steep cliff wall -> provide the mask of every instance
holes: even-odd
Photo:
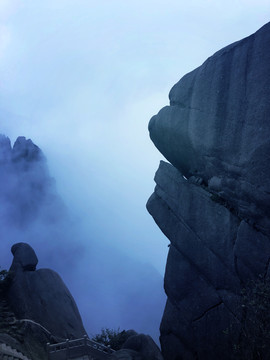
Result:
[[[172,165],[162,161],[155,177],[156,187],[146,206],[160,228],[171,241],[165,276],[165,290],[168,298],[161,326],[161,344],[165,359],[233,359],[233,349],[243,338],[243,323],[247,315],[241,304],[241,291],[253,279],[266,279],[269,275],[270,247],[270,52],[270,23],[256,33],[221,50],[208,59],[203,65],[183,77],[170,91],[170,104],[151,119],[149,126],[150,136],[156,146]]]

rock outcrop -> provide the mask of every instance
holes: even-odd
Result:
[[[183,77],[172,89],[170,93],[170,105],[162,109],[159,114],[151,119],[149,126],[151,138],[157,147],[170,162],[184,175],[188,178],[193,175],[202,179],[209,187],[229,203],[242,218],[254,220],[258,228],[265,233],[270,233],[270,212],[269,208],[270,196],[270,168],[269,119],[270,109],[269,94],[270,72],[270,27],[268,23],[256,33],[219,51],[211,57],[201,66]]]
[[[10,269],[13,275],[12,281],[8,291],[8,295],[9,303],[17,318],[23,322],[28,323],[35,327],[43,330],[51,336],[52,340],[63,340],[83,337],[86,333],[78,310],[74,299],[58,274],[50,269],[43,269],[35,270],[38,261],[34,251],[27,243],[17,243],[12,248],[14,259]]]
[[[150,138],[171,164],[162,161],[155,177],[156,188],[147,205],[148,210],[162,231],[171,241],[165,275],[165,290],[168,298],[161,325],[161,345],[165,360],[188,359],[231,359],[234,355],[233,350],[243,338],[243,323],[248,315],[241,305],[241,291],[253,280],[269,278],[270,246],[270,51],[270,22],[254,34],[219,51],[198,68],[183,77],[170,91],[170,105],[162,109],[149,123]]]
[[[14,257],[13,260],[10,270],[12,272],[21,271],[19,270],[28,271],[35,271],[38,263],[38,259],[34,251],[31,247],[31,246],[25,243],[17,243],[12,246],[11,251]]]

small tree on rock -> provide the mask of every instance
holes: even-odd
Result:
[[[105,345],[106,346],[110,346],[112,349],[117,350],[121,349],[122,346],[126,340],[127,340],[128,336],[127,332],[125,330],[121,331],[120,332],[120,328],[116,329],[118,330],[106,328],[102,328],[100,334],[96,334],[92,339],[92,340]]]

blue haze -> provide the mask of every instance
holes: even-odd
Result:
[[[47,158],[50,172],[55,179],[58,192],[67,206],[74,222],[83,251],[74,252],[72,262],[87,267],[87,254],[97,251],[93,243],[99,244],[107,257],[122,255],[143,263],[149,263],[163,276],[165,266],[168,242],[146,211],[145,204],[154,187],[153,177],[161,156],[148,139],[147,124],[151,116],[168,103],[168,94],[171,87],[182,75],[198,66],[210,55],[224,46],[251,34],[268,21],[270,13],[270,3],[264,0],[214,1],[167,1],[155,0],[144,1],[102,0],[98,2],[89,0],[25,0],[0,0],[0,132],[4,133],[14,141],[20,134],[30,138],[41,147]],[[81,283],[73,286],[73,293],[80,307],[86,308],[87,300],[77,288],[87,286],[84,278]],[[103,302],[111,314],[118,304],[116,299]],[[70,269],[61,269],[64,279],[69,277]],[[41,266],[55,265],[56,259],[50,264],[41,258]],[[12,256],[0,260],[7,267]],[[115,317],[108,325],[122,323]],[[62,239],[58,247],[66,246]],[[99,327],[97,320],[94,331]],[[105,325],[103,317],[100,326]]]

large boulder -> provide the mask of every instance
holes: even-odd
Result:
[[[243,306],[243,289],[249,287],[252,281],[265,281],[269,276],[270,244],[270,99],[270,22],[256,33],[221,50],[208,59],[203,65],[183,77],[170,91],[170,104],[152,118],[149,125],[150,137],[161,152],[172,164],[162,162],[155,176],[156,186],[155,191],[148,201],[147,208],[160,228],[171,242],[167,262],[165,278],[165,291],[168,298],[161,325],[161,342],[162,352],[166,360],[188,359],[192,360],[231,359],[236,356],[234,349],[239,349],[244,339],[248,348],[254,340],[249,343],[244,327],[248,320],[247,308]]]
[[[203,65],[183,77],[172,89],[169,96],[171,106],[167,106],[151,119],[149,125],[150,137],[161,152],[180,172],[188,178],[192,175],[199,177],[229,203],[242,218],[256,220],[256,226],[266,233],[270,232],[270,211],[269,207],[270,197],[270,128],[269,124],[270,104],[269,100],[270,66],[270,22],[254,34],[221,50],[205,61]]]
[[[36,327],[38,330],[43,329],[45,333],[50,335],[52,339],[60,340],[84,337],[86,333],[78,310],[75,301],[59,275],[55,272],[49,269],[41,269],[34,271],[37,264],[37,258],[34,251],[29,244],[19,243],[12,247],[14,258],[12,265],[10,269],[13,279],[8,291],[8,295],[9,303],[17,318]]]
[[[11,271],[13,272],[22,270],[23,271],[27,270],[30,271],[35,271],[38,261],[38,259],[34,251],[29,244],[25,243],[17,243],[12,246],[11,251],[14,257],[13,260],[10,270]]]
[[[163,360],[160,350],[154,341],[149,335],[133,333],[133,335],[129,330],[129,336],[121,348],[122,349],[117,351],[111,355],[111,359],[135,360]]]
[[[142,359],[153,360],[163,360],[160,350],[154,341],[149,335],[142,334],[138,334],[136,335],[130,336],[123,345],[121,349],[129,349],[135,351],[136,351],[141,355]]]

